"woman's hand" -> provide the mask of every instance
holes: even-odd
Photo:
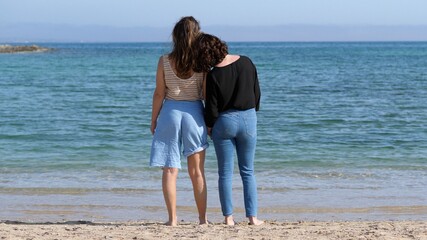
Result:
[[[157,125],[157,121],[153,121],[152,123],[151,121],[151,126],[150,129],[153,136]]]

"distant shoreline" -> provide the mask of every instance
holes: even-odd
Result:
[[[0,45],[0,53],[16,53],[35,52],[43,52],[51,50],[48,48],[42,47],[35,45],[14,46],[10,45]]]
[[[388,41],[364,40],[347,40],[331,41],[327,40],[323,41],[322,40],[316,41],[301,41],[296,41],[227,41],[228,44],[244,44],[265,43],[272,44],[276,43],[297,44],[311,44],[309,43],[318,44],[327,44],[332,43],[343,44],[362,43],[366,44],[373,43],[373,44],[382,43],[418,43],[422,44],[427,43],[427,40],[408,40],[396,41],[392,40]],[[18,44],[31,44],[32,47],[37,44],[49,45],[56,44],[110,44],[163,44],[166,46],[170,46],[170,42],[162,41],[52,41],[36,40],[31,42],[25,41],[12,41],[9,43]],[[3,43],[2,45],[0,42],[0,48],[11,45]],[[48,50],[52,50],[50,47]],[[20,46],[14,46],[17,47],[22,47]],[[25,45],[29,47],[30,45]]]

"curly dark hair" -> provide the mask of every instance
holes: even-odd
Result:
[[[227,44],[216,36],[204,33],[201,33],[198,37],[193,46],[195,55],[195,61],[193,65],[193,71],[198,72],[207,72],[211,70],[211,68],[218,64],[225,58],[228,53],[228,48]]]

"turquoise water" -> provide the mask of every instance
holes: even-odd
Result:
[[[427,42],[356,43],[230,43],[230,52],[249,56],[257,66],[262,92],[261,109],[258,113],[258,140],[256,160],[256,171],[259,190],[260,217],[279,220],[296,219],[427,219]],[[150,219],[163,221],[166,217],[161,190],[161,172],[147,167],[151,140],[149,128],[151,113],[151,100],[158,57],[169,51],[170,45],[165,43],[93,44],[41,44],[56,49],[46,53],[0,54],[0,209],[0,220],[14,220],[47,221],[79,219],[105,221]],[[197,220],[191,188],[184,164],[178,184],[179,216],[185,220]],[[220,218],[213,143],[208,151],[206,167],[209,191],[209,213],[213,219]],[[241,185],[237,172],[235,181],[236,215],[243,218]]]

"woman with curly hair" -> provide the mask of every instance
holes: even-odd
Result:
[[[189,176],[192,182],[194,195],[199,215],[199,224],[206,224],[207,193],[205,176],[204,172],[205,150],[208,146],[207,137],[207,131],[203,117],[203,95],[204,73],[195,73],[192,69],[194,58],[191,46],[200,33],[200,27],[198,21],[192,17],[183,17],[176,24],[172,32],[173,46],[171,53],[161,56],[158,62],[156,78],[156,86],[153,96],[151,126],[153,137],[150,158],[150,166],[163,168],[162,181],[162,189],[169,217],[165,225],[177,226],[176,195],[176,186],[178,171],[181,167],[181,150],[187,159]]]
[[[207,34],[201,34],[193,47],[197,53],[196,61],[193,68],[197,72],[208,72],[206,82],[205,121],[213,141],[217,158],[219,179],[218,181],[220,201],[223,215],[227,225],[234,225],[232,194],[232,183],[234,164],[234,153],[237,152],[238,164],[243,186],[245,211],[250,225],[259,225],[264,222],[257,219],[257,187],[254,172],[254,161],[257,136],[257,117],[255,112],[259,110],[260,98],[260,90],[256,67],[247,56],[229,55],[227,44],[215,36]]]

